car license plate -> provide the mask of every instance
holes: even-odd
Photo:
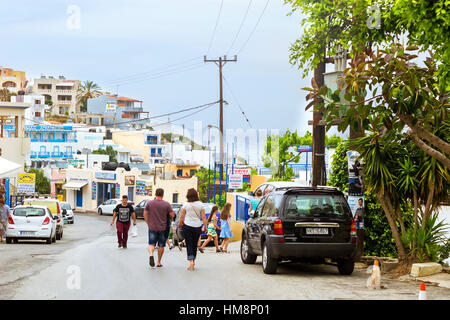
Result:
[[[306,228],[306,234],[309,235],[328,235],[328,228]]]
[[[27,231],[21,231],[20,234],[21,235],[27,236],[31,236],[35,235],[35,232]]]

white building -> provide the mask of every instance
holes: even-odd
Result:
[[[45,111],[51,109],[51,107],[45,104],[45,97],[42,95],[30,94],[26,95],[11,96],[11,102],[23,102],[28,104],[31,106],[25,110],[25,118],[24,125],[34,125],[43,123],[45,120]]]

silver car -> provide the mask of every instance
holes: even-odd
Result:
[[[67,220],[69,224],[73,224],[74,222],[74,213],[69,203],[67,202],[61,202],[61,206],[62,212],[63,217]]]
[[[21,206],[16,206],[9,216],[6,231],[6,243],[17,243],[19,239],[26,240],[46,240],[46,244],[50,244],[56,241],[56,228],[58,216],[53,216],[48,208],[44,206],[35,206],[19,205]]]

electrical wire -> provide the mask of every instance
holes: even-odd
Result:
[[[130,81],[121,83],[112,84],[109,86],[124,86],[140,82],[157,79],[164,77],[181,73],[204,67],[204,63],[200,62],[194,64],[182,67],[181,69],[172,70],[158,73],[148,77],[140,79]]]
[[[199,57],[192,58],[184,61],[169,65],[157,68],[156,68],[143,72],[132,75],[120,77],[111,80],[105,81],[102,82],[106,84],[110,84],[121,83],[126,82],[139,79],[139,78],[143,78],[168,71],[175,71],[170,69],[172,69],[182,68],[186,66],[180,66],[189,62],[202,58],[202,56],[197,56]],[[168,68],[170,70],[164,70]]]
[[[268,6],[270,0],[267,0],[266,4],[260,16],[259,17],[255,26],[249,35],[249,36],[242,47],[241,48],[238,52],[237,54],[239,55],[246,46],[249,41],[253,35],[257,28]]]
[[[246,19],[250,9],[251,5],[251,4],[253,0],[249,0],[248,6],[243,18],[236,34],[226,54],[228,55],[235,43],[240,33],[244,23]]]
[[[136,122],[140,122],[144,120],[148,120],[153,119],[169,116],[174,114],[178,114],[184,112],[191,111],[189,110],[201,109],[201,110],[191,114],[187,116],[189,116],[196,113],[208,108],[220,102],[218,101],[217,101],[209,103],[194,107],[184,109],[164,114],[161,115],[144,118],[126,121],[116,123],[116,125],[120,124]],[[91,124],[87,125],[70,125],[74,128],[84,128],[87,126],[104,126],[102,125],[98,125]],[[26,120],[31,121],[37,124],[45,125],[49,126],[49,124],[44,122],[37,121],[33,119],[23,118]],[[185,116],[182,117],[172,121],[176,121],[184,118]]]
[[[226,85],[230,91],[233,97],[233,98],[240,109],[243,116],[250,127],[251,129],[252,127],[252,126],[244,111],[239,102],[237,98],[233,92],[233,91],[226,78],[224,75],[222,75]]]
[[[225,1],[221,0],[221,2],[218,15],[216,21],[212,36],[211,37],[208,49],[206,55],[208,55],[212,46],[213,42],[216,32],[219,20],[221,15],[223,4],[223,2]]]

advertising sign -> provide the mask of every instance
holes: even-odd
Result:
[[[228,170],[228,175],[236,174],[243,175],[251,175],[251,168],[245,168],[233,167],[235,168],[229,167]]]
[[[116,194],[115,197],[117,198],[121,198],[120,191],[120,184],[116,183],[116,187],[115,190]]]
[[[116,178],[116,173],[110,172],[95,172],[95,178],[98,179],[115,180]]]
[[[146,182],[144,181],[137,180],[136,183],[136,195],[151,196],[152,196],[152,185],[150,184],[146,184]]]
[[[125,176],[125,185],[128,186],[134,186],[135,184],[135,176]]]
[[[117,105],[115,104],[109,103],[107,104],[106,105],[106,110],[104,111],[109,112],[113,113],[117,111],[116,110]]]
[[[85,160],[83,159],[67,159],[68,166],[69,165],[74,166],[74,167],[85,166]]]
[[[347,154],[348,163],[349,183],[349,189],[348,194],[352,196],[362,196],[364,193],[363,176],[362,178],[363,169],[363,165],[359,159],[358,161],[359,153],[355,151],[348,151]]]
[[[35,180],[36,178],[34,173],[19,173],[18,176],[18,188],[17,192],[20,193],[34,193],[35,191]]]
[[[97,184],[96,182],[92,182],[92,200],[96,200],[97,190]]]
[[[241,189],[243,186],[243,175],[241,174],[230,174],[228,177],[228,188],[233,189]]]
[[[297,146],[297,151],[300,152],[312,152],[312,145],[301,145]]]

